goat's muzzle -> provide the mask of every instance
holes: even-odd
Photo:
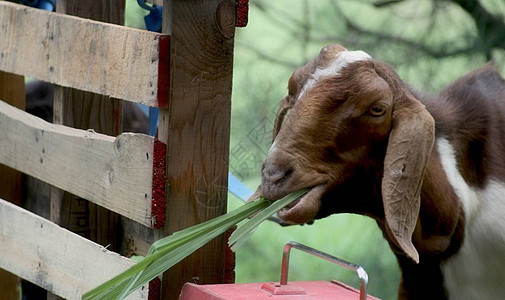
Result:
[[[262,193],[264,197],[270,200],[276,200],[281,198],[285,193],[282,188],[289,179],[293,173],[292,169],[281,163],[274,162],[270,159],[267,158],[263,164],[261,173],[262,175]]]

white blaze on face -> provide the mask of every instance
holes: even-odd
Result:
[[[323,68],[317,67],[311,77],[307,80],[302,88],[298,98],[299,99],[303,96],[305,92],[315,86],[319,80],[327,77],[336,75],[345,67],[354,62],[368,60],[372,59],[370,55],[362,51],[343,51],[336,54],[334,59],[330,62],[327,67]]]

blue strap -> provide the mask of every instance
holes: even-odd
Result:
[[[253,193],[249,188],[245,185],[231,173],[229,173],[228,176],[228,188],[231,193],[236,196],[244,202],[248,200],[249,198]]]
[[[156,8],[154,10],[150,10],[149,14],[144,17],[146,28],[150,31],[157,32],[161,32],[162,28],[162,7],[156,6],[155,5],[152,7]]]
[[[144,17],[145,22],[147,30],[157,32],[161,32],[162,26],[162,7],[154,5],[150,6],[146,4],[144,0],[137,0],[137,2],[141,8],[142,8],[149,11],[149,14]]]
[[[158,127],[158,123],[159,109],[156,107],[149,107],[149,135],[154,136],[156,135],[157,127]]]
[[[147,5],[144,0],[137,0],[137,2],[141,8],[145,9],[146,10],[150,10],[148,11],[154,10],[155,5],[151,6]]]
[[[20,0],[19,3],[32,7],[42,9],[49,11],[54,11],[55,7],[55,0]]]

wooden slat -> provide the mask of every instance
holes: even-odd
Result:
[[[0,101],[0,162],[109,209],[147,226],[151,225],[152,178],[153,170],[153,150],[155,138],[143,134],[123,133],[116,138],[88,131],[48,123]]]
[[[0,0],[0,63],[0,70],[22,75],[65,86],[153,106],[166,106],[167,90],[159,90],[158,86],[167,87],[165,75],[169,58],[159,57],[159,48],[168,43],[168,36],[156,33],[49,12]]]
[[[45,219],[5,201],[0,198],[0,254],[0,267],[40,286],[55,294],[68,299],[80,299],[83,293],[95,287],[132,266],[134,262],[56,225]],[[147,288],[145,287],[130,296],[130,299],[147,299]]]

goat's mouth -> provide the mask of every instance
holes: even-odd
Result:
[[[321,206],[321,198],[326,190],[326,185],[318,185],[313,187],[305,194],[287,206],[278,211],[277,214],[282,220],[288,224],[292,225],[299,224],[303,224],[312,221],[318,212]]]

